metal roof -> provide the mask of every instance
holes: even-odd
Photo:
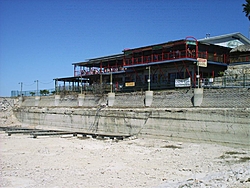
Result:
[[[119,53],[121,54],[117,54],[106,56],[96,58],[92,58],[87,61],[91,61],[89,62],[97,61],[103,61],[107,60],[105,61],[120,59],[118,58],[123,58],[123,53]]]
[[[232,33],[218,36],[210,37],[202,39],[197,40],[202,43],[208,43],[212,44],[219,45],[227,47],[233,48],[240,45],[244,44],[246,45],[250,45],[250,40],[246,37],[240,33],[238,32],[234,33]],[[230,44],[231,41],[231,46]],[[236,46],[233,46],[234,45]]]
[[[79,76],[75,76],[77,77],[67,77],[59,78],[55,78],[52,80],[59,81],[72,82],[75,81],[73,82],[84,80],[82,81],[86,80],[90,80],[87,78],[86,78]]]
[[[96,65],[100,64],[101,60],[103,62],[108,61],[120,59],[122,59],[124,54],[122,53],[120,54],[118,54],[106,56],[95,58],[88,59],[87,61],[82,62],[72,63],[72,65],[85,66],[91,65],[92,66],[96,64]]]
[[[179,40],[171,41],[163,43],[162,43],[151,45],[134,48],[130,48],[132,49],[128,48],[124,49],[123,52],[134,51],[134,52],[136,51],[140,52],[138,51],[143,51],[150,50],[154,49],[155,46],[156,48],[160,46],[164,48],[168,47],[172,47],[175,43],[187,41],[183,39]]]

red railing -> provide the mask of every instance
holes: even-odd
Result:
[[[139,57],[132,57],[126,58],[126,55],[124,58],[124,66],[134,65],[139,64],[146,64],[154,62],[158,62],[162,61],[178,59],[185,58],[189,58],[196,59],[196,54],[195,50],[191,51],[189,51],[188,49],[186,50],[179,51],[179,50],[171,52],[159,54],[146,55]],[[202,58],[207,59],[211,61],[223,63],[228,63],[229,61],[228,55],[224,54],[218,55],[214,54],[210,54],[206,51],[204,52],[198,52],[197,54],[199,58]]]
[[[139,64],[145,64],[155,62],[163,61],[167,60],[171,60],[185,58],[192,58],[196,59],[196,54],[194,49],[193,51],[187,50],[180,50],[182,51],[177,50],[176,51],[170,52],[165,52],[161,54],[158,54],[144,55],[140,57],[134,57],[124,58],[124,66]]]
[[[124,71],[124,68],[122,66],[116,67],[117,66],[113,66],[111,67],[98,68],[94,67],[96,68],[91,68],[88,70],[75,70],[74,72],[74,76],[81,76],[94,75],[102,73],[118,72],[123,71]]]

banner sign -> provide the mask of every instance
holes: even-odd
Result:
[[[125,85],[125,87],[130,87],[135,86],[135,82],[126,82]]]
[[[198,66],[203,67],[207,67],[207,59],[199,58],[197,58],[197,62]]]
[[[189,78],[183,79],[175,79],[175,87],[190,87],[191,85],[191,81],[190,76]]]

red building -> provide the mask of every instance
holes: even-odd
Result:
[[[67,88],[72,91],[79,91],[81,87],[84,90],[98,88],[98,90],[105,88],[110,88],[110,82],[113,86],[113,90],[118,91],[138,91],[145,90],[149,87],[153,90],[158,90],[177,87],[195,87],[198,81],[197,76],[201,80],[204,78],[213,78],[218,75],[219,72],[226,70],[230,62],[230,51],[237,42],[238,45],[245,44],[250,44],[249,40],[239,33],[235,33],[216,37],[208,37],[197,41],[194,37],[187,37],[184,39],[130,49],[124,49],[123,53],[110,56],[96,58],[83,62],[73,63],[74,69],[74,76],[67,78],[56,78],[56,86],[58,86],[58,82],[63,82],[63,88]],[[187,84],[176,86],[176,80],[183,80],[187,82]],[[204,62],[204,64],[198,67],[197,64],[198,60]],[[229,45],[231,41],[231,46]]]

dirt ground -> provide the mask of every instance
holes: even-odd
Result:
[[[35,139],[28,135],[16,134],[9,137],[3,130],[0,134],[0,187],[21,187],[25,188],[38,187],[121,187],[151,187],[155,188],[170,187],[250,187],[250,154],[248,148],[235,148],[217,144],[194,143],[184,142],[176,142],[167,140],[143,138],[130,139],[121,141],[107,140],[67,136],[61,136],[39,137]]]

